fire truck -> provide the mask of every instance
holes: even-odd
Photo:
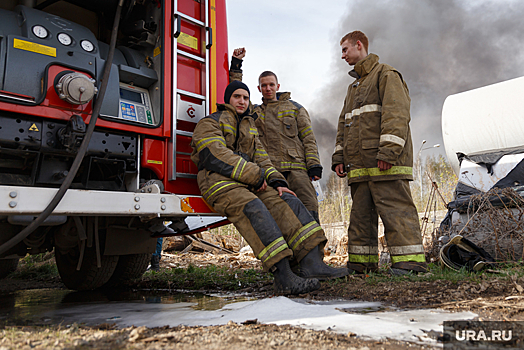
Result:
[[[143,274],[157,243],[151,228],[170,220],[176,234],[188,234],[227,222],[213,211],[201,197],[196,180],[197,169],[190,159],[192,131],[199,119],[214,111],[228,82],[227,26],[225,0],[1,0],[0,8],[0,279],[16,268],[20,257],[53,250],[61,279],[69,289],[86,290],[120,285]]]

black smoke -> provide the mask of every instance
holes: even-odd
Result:
[[[397,0],[357,0],[348,2],[348,12],[332,36],[333,52],[328,55],[336,57],[329,63],[332,68],[332,82],[323,88],[317,100],[312,103],[310,109],[314,130],[320,150],[323,165],[326,170],[331,167],[331,156],[335,144],[336,126],[348,85],[354,80],[346,74],[351,68],[340,57],[339,39],[352,30],[362,30],[370,40],[369,52],[379,55],[381,62],[390,64],[401,72],[408,85],[412,101],[411,110],[411,125],[414,148],[417,153],[423,139],[427,140],[426,145],[442,144],[441,121],[441,110],[445,99],[448,95],[518,77],[524,75],[524,43],[522,39],[524,31],[524,2],[520,1]]]

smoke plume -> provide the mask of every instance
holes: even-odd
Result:
[[[426,145],[442,143],[441,122],[441,112],[444,101],[448,95],[518,77],[524,75],[524,45],[521,38],[524,28],[524,2],[514,1],[402,0],[350,0],[350,10],[331,37],[336,59],[330,63],[333,74],[331,83],[323,88],[317,100],[313,102],[310,110],[324,168],[329,169],[331,165],[331,155],[334,148],[337,122],[348,86],[354,80],[346,74],[352,68],[340,59],[339,39],[352,30],[361,30],[369,37],[369,52],[379,55],[380,61],[391,65],[400,71],[408,85],[412,102],[411,109],[411,125],[414,148],[417,153],[423,139],[429,140]]]

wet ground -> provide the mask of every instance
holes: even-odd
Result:
[[[436,339],[430,335],[440,332],[442,321],[471,319],[478,316],[471,312],[452,313],[435,309],[405,310],[383,305],[378,302],[349,301],[345,300],[317,301],[299,298],[276,297],[258,298],[240,294],[207,294],[184,291],[177,292],[157,290],[153,291],[138,290],[134,291],[76,292],[59,289],[43,289],[41,290],[23,290],[10,293],[0,294],[0,321],[6,321],[10,324],[25,325],[62,325],[83,324],[89,326],[109,324],[121,329],[128,327],[145,327],[213,326],[226,325],[231,322],[238,324],[252,323],[257,324],[289,325],[319,331],[329,331],[345,335],[349,334],[357,335],[364,340],[378,340],[393,339],[402,341],[436,345]]]

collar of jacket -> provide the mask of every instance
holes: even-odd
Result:
[[[370,54],[360,61],[356,63],[353,70],[349,72],[349,75],[356,79],[359,79],[368,75],[379,62],[379,56],[375,54]]]
[[[255,120],[258,118],[258,114],[252,110],[254,109],[250,101],[248,108],[248,113],[242,117],[243,116],[239,116],[236,110],[232,105],[228,104],[218,104],[217,102],[217,109],[218,111],[222,111],[226,110],[230,112],[239,120],[249,116]]]
[[[290,99],[291,93],[289,92],[277,92],[276,96],[277,100],[278,101],[267,101],[262,98],[262,100],[263,104],[267,104],[269,103],[281,101],[285,101]]]

